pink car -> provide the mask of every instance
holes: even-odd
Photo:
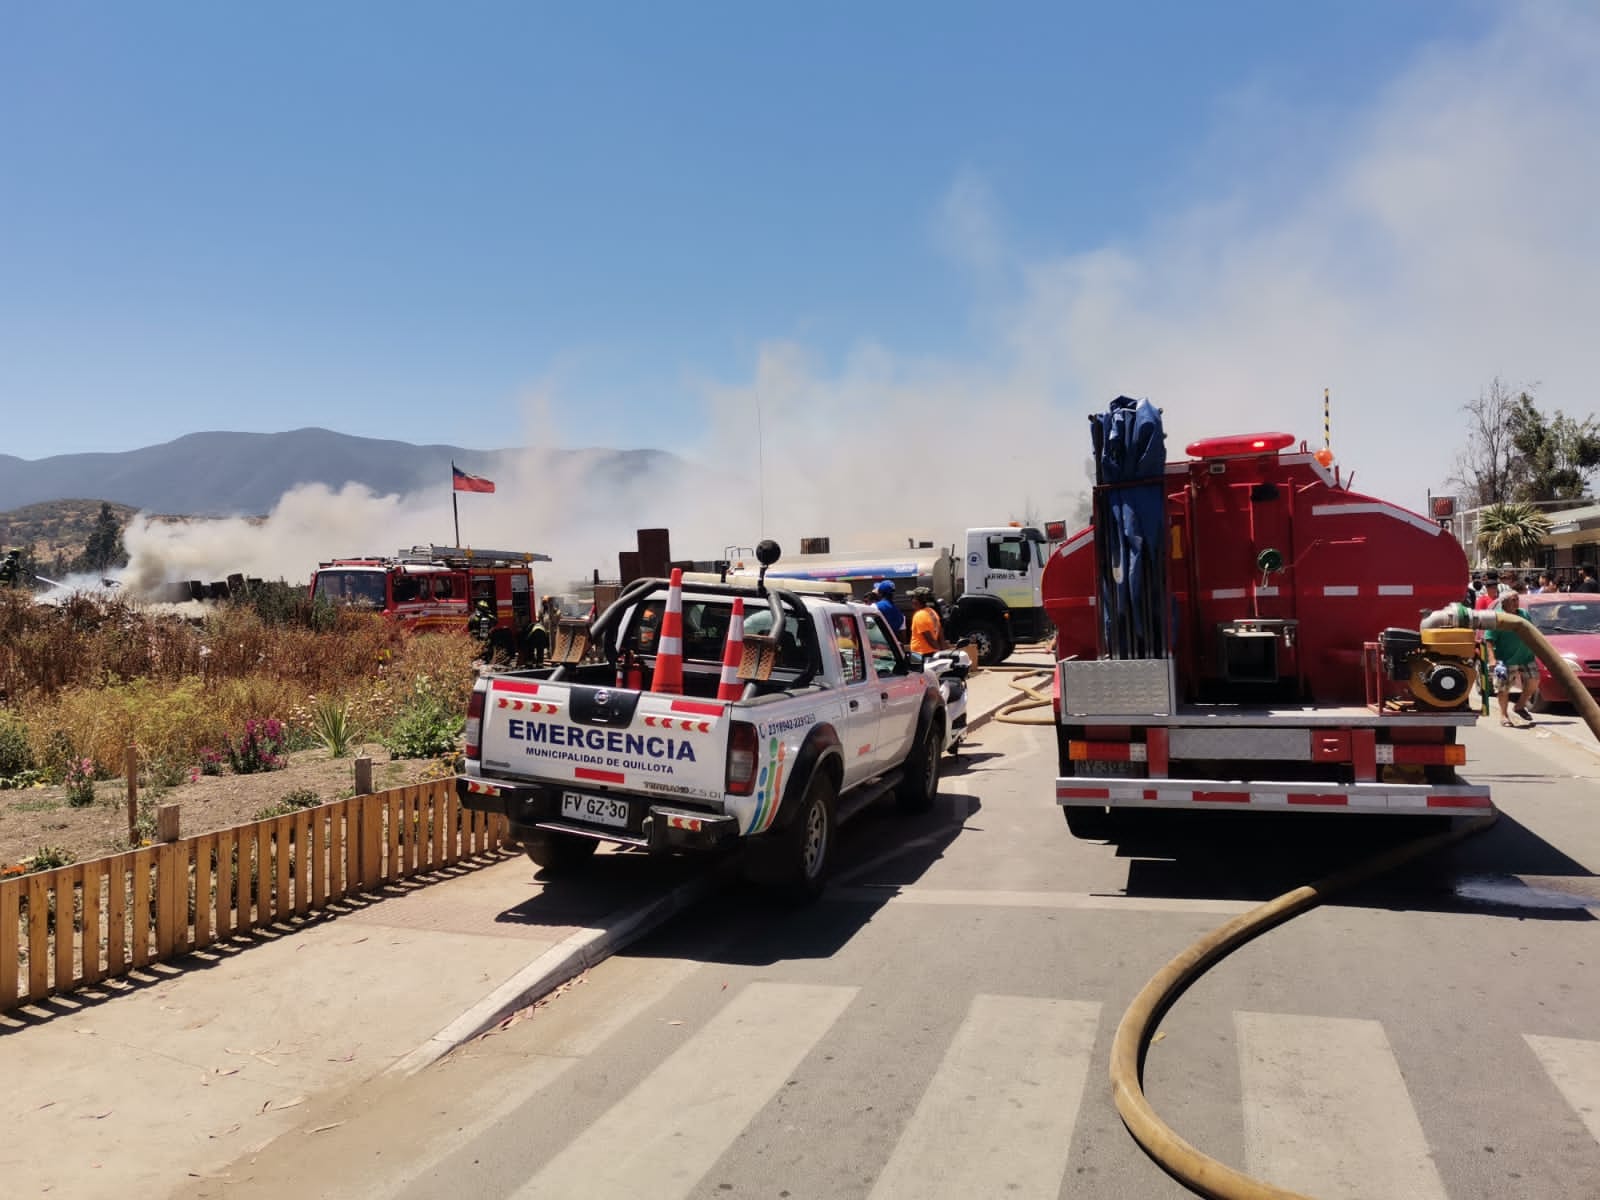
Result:
[[[1600,700],[1600,593],[1525,594],[1522,598],[1522,615],[1537,627],[1576,671],[1580,681]],[[1550,704],[1568,702],[1567,690],[1540,664],[1540,694],[1536,707],[1542,710]]]

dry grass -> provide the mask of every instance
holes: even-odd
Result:
[[[464,712],[473,677],[474,643],[463,634],[408,635],[377,614],[341,611],[331,631],[321,632],[295,624],[269,624],[246,605],[221,607],[199,626],[121,601],[78,595],[58,608],[34,604],[24,594],[0,591],[0,688],[13,713],[24,722],[35,765],[49,776],[74,757],[91,757],[105,775],[120,775],[126,746],[137,745],[143,766],[199,764],[201,753],[239,737],[247,719],[277,717],[289,728],[292,743],[308,743],[311,707],[317,697],[331,696],[348,703],[358,728],[370,737],[382,732],[421,686]]]

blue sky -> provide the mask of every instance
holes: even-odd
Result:
[[[1360,0],[1330,4],[412,4],[30,4],[0,0],[0,395],[7,413],[3,451],[24,457],[143,446],[201,429],[278,430],[316,424],[355,434],[467,445],[664,446],[698,458],[749,457],[751,407],[768,406],[768,457],[805,442],[806,425],[877,414],[854,438],[880,442],[849,469],[881,461],[885,438],[930,455],[979,428],[1010,447],[981,461],[997,475],[1028,475],[1048,507],[1080,485],[1085,413],[1124,390],[1167,406],[1176,440],[1244,425],[1316,432],[1323,386],[1332,387],[1345,452],[1412,505],[1447,476],[1459,407],[1498,373],[1567,411],[1588,413],[1595,268],[1597,21],[1589,4]]]

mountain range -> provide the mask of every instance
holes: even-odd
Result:
[[[0,512],[48,501],[93,497],[147,512],[202,516],[265,515],[287,491],[299,484],[320,483],[336,488],[355,481],[380,494],[407,494],[427,486],[445,486],[452,462],[471,473],[491,478],[521,450],[480,451],[447,445],[423,445],[354,436],[314,427],[279,433],[199,432],[157,445],[121,452],[69,454],[31,460],[0,454]],[[647,471],[673,456],[657,450],[552,450],[557,456],[581,456],[590,474],[625,478]]]

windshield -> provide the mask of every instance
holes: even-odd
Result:
[[[706,600],[685,599],[683,603],[683,647],[685,658],[690,661],[721,663],[728,627],[731,620],[731,601],[726,599]],[[803,671],[809,660],[809,629],[807,624],[786,610],[783,633],[779,641],[778,666]],[[630,648],[647,655],[655,654],[665,597],[653,597],[642,606],[625,642]],[[744,628],[751,635],[771,634],[771,611],[764,606],[753,611],[748,600]]]
[[[359,605],[383,608],[385,603],[385,572],[373,570],[333,570],[318,571],[314,600],[346,605]]]
[[[1600,633],[1600,602],[1562,602],[1558,603],[1529,603],[1524,605],[1523,615],[1541,631],[1547,633]]]

